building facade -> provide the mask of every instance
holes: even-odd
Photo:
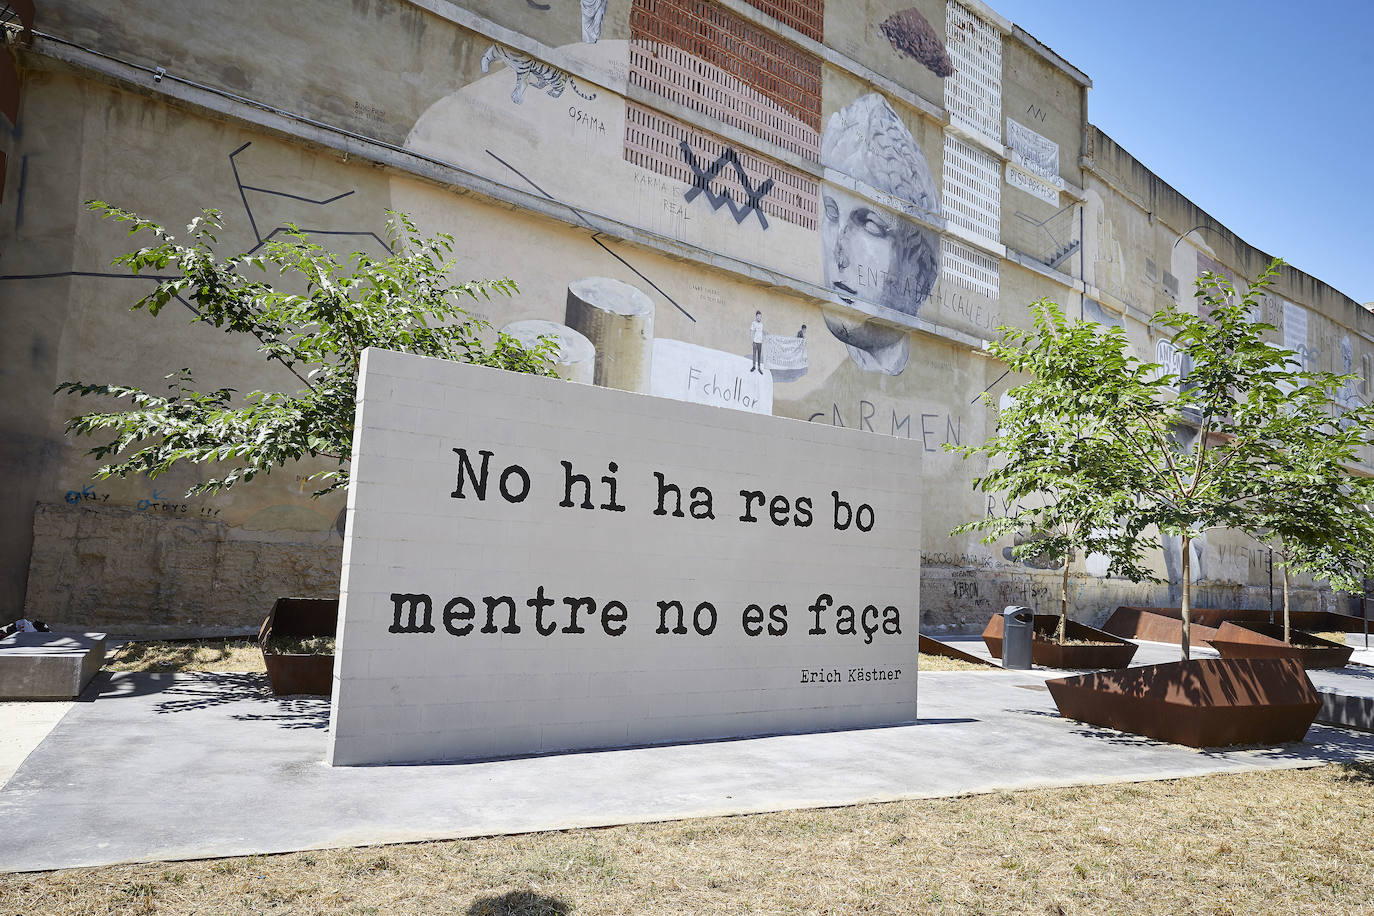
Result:
[[[153,284],[109,265],[134,242],[83,204],[99,198],[177,228],[208,206],[224,212],[221,254],[257,249],[293,223],[333,250],[384,254],[386,210],[409,213],[424,231],[453,234],[459,261],[454,278],[511,276],[521,295],[481,306],[482,318],[521,334],[552,328],[565,340],[563,374],[615,387],[920,440],[925,455],[921,598],[925,628],[976,629],[1005,604],[1052,605],[1058,574],[948,530],[1001,507],[970,488],[981,467],[943,448],[982,441],[993,429],[992,398],[1015,383],[982,349],[1000,325],[1025,326],[1028,302],[1049,296],[1073,316],[1124,327],[1139,356],[1169,364],[1175,354],[1149,316],[1172,302],[1188,304],[1199,273],[1253,278],[1269,261],[1089,124],[1087,76],[978,0],[325,0],[157,3],[152,0],[39,0],[31,25],[20,17],[6,27],[13,88],[0,215],[4,470],[0,593],[5,611],[58,623],[164,635],[252,629],[277,595],[335,592],[344,526],[343,496],[312,500],[311,467],[289,468],[213,497],[185,498],[195,468],[152,480],[92,481],[91,442],[64,435],[65,420],[90,405],[52,393],[66,379],[161,387],[165,375],[189,365],[201,385],[252,390],[295,382],[249,345],[170,310],[156,319],[127,308]],[[1299,352],[1311,367],[1360,375],[1344,396],[1367,400],[1374,382],[1374,314],[1314,278],[1287,267],[1263,307],[1276,342]],[[1267,606],[1268,550],[1232,532],[1212,532],[1195,546],[1196,603]],[[1180,559],[1167,543],[1155,566],[1166,587],[1108,579],[1090,556],[1072,565],[1075,616],[1093,621],[1117,605],[1177,602]],[[1300,606],[1333,608],[1337,598],[1317,583],[1299,583]]]

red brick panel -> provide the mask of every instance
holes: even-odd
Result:
[[[744,0],[751,6],[771,16],[783,24],[818,42],[823,42],[823,26],[825,7],[824,0]]]
[[[789,44],[726,9],[706,0],[634,0],[631,15],[631,42],[651,57],[656,47],[675,48],[709,65],[696,77],[680,66],[658,73],[637,64],[632,53],[631,82],[689,105],[699,111],[734,124],[730,116],[739,105],[736,100],[710,92],[701,83],[712,81],[711,67],[727,74],[818,133],[821,121],[821,59]],[[685,92],[687,99],[677,97]]]

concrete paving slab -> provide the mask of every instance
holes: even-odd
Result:
[[[1044,672],[932,672],[921,676],[919,723],[911,726],[546,756],[452,765],[334,768],[323,765],[328,698],[273,696],[262,674],[102,674],[78,702],[0,793],[0,871],[23,871],[477,836],[952,795],[1021,788],[1147,780],[1269,768],[1288,768],[1374,757],[1369,735],[1317,725],[1304,743],[1277,747],[1201,752],[1060,719],[1044,686]]]
[[[5,785],[32,751],[43,741],[72,706],[74,702],[69,701],[30,701],[0,702],[0,789]]]

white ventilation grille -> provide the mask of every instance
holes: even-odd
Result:
[[[1000,298],[999,259],[945,236],[942,240],[942,270],[945,280],[956,286],[994,300]]]
[[[943,188],[942,201],[945,216],[949,222],[992,242],[1000,241],[1001,187],[1000,163],[988,154],[955,136],[946,134],[944,148]]]
[[[950,1],[947,6],[947,50],[954,67],[954,74],[945,80],[945,104],[952,123],[968,131],[974,131],[1000,144],[1001,138],[1001,101],[1002,59],[1001,33],[958,2]]]

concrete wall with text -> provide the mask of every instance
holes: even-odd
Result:
[[[576,749],[912,723],[917,713],[915,654],[919,622],[920,448],[915,442],[469,366],[370,349],[365,356],[353,457],[359,484],[350,494],[328,762],[345,765],[464,759]]]

